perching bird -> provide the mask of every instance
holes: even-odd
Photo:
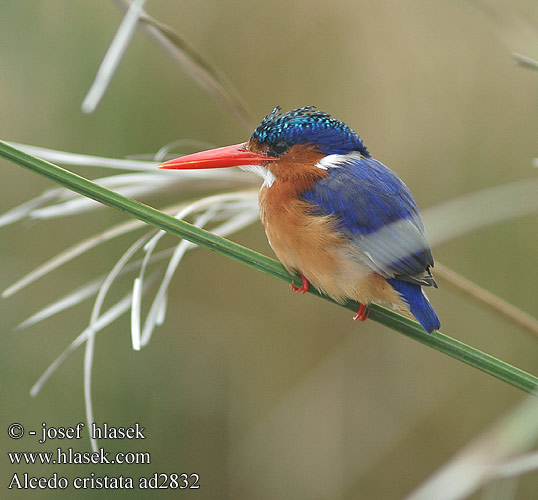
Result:
[[[339,302],[351,299],[361,304],[354,319],[365,321],[368,316],[368,304],[375,301],[409,316],[409,310],[429,334],[440,327],[439,319],[422,290],[423,286],[437,286],[430,270],[434,264],[419,211],[408,188],[393,171],[372,157],[360,138],[349,126],[312,106],[307,106],[282,114],[278,106],[259,124],[248,142],[185,156],[164,163],[159,167],[169,169],[213,168],[237,166],[258,173],[264,180],[259,196],[261,218],[270,244],[279,259],[289,272],[299,272],[302,278],[302,287],[289,286],[299,293],[306,293],[310,283],[322,292]]]

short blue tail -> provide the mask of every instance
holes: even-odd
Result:
[[[388,279],[389,284],[398,292],[408,304],[412,314],[428,333],[431,333],[440,328],[440,322],[433,308],[423,293],[420,285],[396,279]]]

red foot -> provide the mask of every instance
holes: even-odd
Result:
[[[303,286],[299,287],[294,286],[296,285],[290,284],[290,289],[300,294],[304,294],[308,291],[309,287],[309,283],[307,279],[301,274],[302,281],[302,285]]]
[[[367,320],[369,315],[369,311],[367,305],[365,305],[361,303],[356,314],[353,319],[356,321],[363,321]]]

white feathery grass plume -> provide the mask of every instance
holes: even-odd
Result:
[[[241,203],[239,215],[231,218],[228,222],[213,230],[216,234],[225,235],[244,227],[257,219],[258,215],[257,203],[250,192],[217,195],[199,200],[190,205],[177,214],[176,218],[184,218],[196,211],[207,210],[194,222],[197,226],[202,227],[208,222],[222,209],[227,208],[229,203],[233,203],[231,208],[237,210],[237,201]],[[163,279],[148,313],[142,333],[136,332],[132,335],[141,335],[141,346],[147,345],[155,326],[164,319],[165,303],[168,286],[185,252],[196,245],[186,241],[182,241],[177,246],[165,272]],[[164,236],[164,232],[160,232],[144,246],[148,260],[160,238]],[[143,263],[138,277],[142,281],[147,263]],[[133,301],[142,300],[135,295]],[[141,322],[137,321],[134,327],[139,326]],[[136,309],[140,310],[139,303]]]
[[[100,277],[92,281],[69,293],[44,307],[22,322],[15,329],[15,333],[19,332],[67,309],[74,306],[91,297],[97,293],[105,277]],[[31,274],[27,275],[28,279],[18,282],[7,290],[6,296],[15,293],[48,272],[50,272],[60,265],[71,259],[66,258],[63,262],[54,259],[55,266],[49,265],[45,265],[35,270],[35,275]],[[250,207],[243,204],[241,208],[246,210],[251,209],[250,214],[245,216],[245,221],[239,220],[236,227],[230,228],[232,233],[235,229],[240,229],[257,218],[254,195]],[[155,263],[171,257],[176,247],[158,252],[152,255],[148,263]],[[122,275],[134,270],[139,270],[144,259],[140,259],[132,262],[124,267],[118,276]],[[161,325],[164,320],[164,314],[166,310],[166,295],[163,300],[162,306],[156,319],[156,324]],[[99,238],[93,237],[92,239],[94,244],[91,247],[95,246],[101,242]],[[89,250],[90,246],[86,246],[79,248],[80,252]],[[186,248],[189,250],[195,246]],[[236,215],[234,220],[238,220]],[[229,234],[227,229],[225,234]]]
[[[99,321],[102,304],[112,284],[130,259],[152,236],[155,231],[151,232],[138,239],[120,258],[101,286],[92,312],[87,334],[84,364],[84,395],[86,411],[86,417],[89,429],[94,420],[93,407],[91,392],[91,378],[96,330],[95,325]],[[146,335],[145,330],[141,336],[139,318],[143,285],[142,276],[149,260],[150,252],[147,252],[142,263],[140,277],[135,279],[131,300],[131,315],[132,345],[135,350],[139,350],[141,346],[147,344],[150,335]],[[177,216],[182,218],[197,210],[208,205],[207,210],[198,217],[194,224],[200,227],[204,226],[222,207],[215,203],[215,200],[201,199],[184,208]],[[178,255],[173,266],[169,265],[169,269],[175,270],[188,246],[195,246],[185,240],[178,244],[171,261]],[[147,315],[152,318],[150,334],[159,318],[163,316],[163,310],[165,302],[161,301],[153,303],[150,313],[155,310],[154,315]],[[257,209],[255,215],[251,214],[250,218],[242,217],[242,221],[250,221],[257,217]],[[97,442],[90,436],[93,451],[97,451]],[[231,194],[233,202],[237,201],[235,196]],[[167,282],[171,279],[172,271]],[[237,225],[230,225],[234,229]],[[159,291],[163,290],[162,284]],[[154,248],[154,244],[149,247]]]
[[[32,387],[29,394],[34,398],[51,376],[68,356],[84,343],[88,338],[90,330],[93,329],[95,333],[98,333],[129,310],[132,304],[132,293],[128,292],[124,297],[102,314],[94,324],[92,328],[86,327],[52,363],[47,368]],[[153,273],[146,280],[145,286],[148,287],[154,282],[157,277],[157,273]]]
[[[105,279],[93,282],[58,301],[34,315],[22,324],[20,328],[33,324],[88,297],[97,292],[88,327],[75,339],[49,367],[32,388],[31,394],[35,395],[68,355],[86,341],[84,361],[84,396],[86,411],[86,418],[89,428],[94,419],[91,386],[91,377],[94,355],[95,335],[119,316],[131,309],[133,347],[139,350],[141,343],[140,326],[136,336],[136,324],[140,325],[140,305],[142,292],[155,278],[155,273],[142,282],[142,277],[149,262],[170,253],[169,251],[152,254],[156,244],[165,233],[152,231],[134,242],[117,262]],[[226,222],[217,227],[216,231],[226,234],[250,223],[258,217],[258,212],[256,199],[252,192],[247,191],[210,197],[195,201],[186,206],[177,214],[182,218],[199,211],[204,210],[194,223],[202,227],[213,219],[223,218]],[[32,274],[25,280],[20,281],[16,287],[11,287],[7,291],[11,294],[51,270],[104,241],[134,229],[140,225],[130,222],[115,226],[104,234],[93,237],[69,249]],[[135,280],[134,290],[104,313],[100,313],[107,294],[115,280],[128,268],[127,264],[134,254],[145,245],[147,252],[139,265],[144,272]],[[160,301],[154,301],[149,318],[152,331],[155,326],[163,323],[166,307],[166,288],[161,285]],[[168,284],[185,251],[196,246],[181,240],[172,254],[172,259],[176,258],[173,265],[169,265],[164,279]],[[97,442],[90,436],[92,449],[97,450]],[[144,346],[150,340],[147,334],[144,339]],[[240,210],[240,215],[231,216],[227,211],[233,214]],[[148,240],[152,241],[152,245],[147,245]]]
[[[177,246],[175,251],[171,258],[159,288],[154,298],[144,324],[144,328],[141,335],[141,346],[147,345],[156,326],[163,323],[165,317],[167,296],[168,287],[176,271],[178,266],[186,251],[195,247],[195,245],[185,240]],[[213,233],[223,236],[238,230],[256,220],[258,216],[257,213],[250,212],[238,215],[232,218],[217,228],[213,229]],[[197,226],[202,227],[214,216],[209,210],[196,221]]]
[[[156,165],[165,158],[171,148],[181,145],[203,147],[208,145],[200,141],[179,140],[163,147],[147,161],[132,159],[118,159],[71,153],[12,142],[10,144],[28,153],[50,161],[67,165],[99,167],[131,171],[145,172],[146,177],[131,173],[116,175],[94,180],[97,184],[116,189],[123,194],[133,197],[149,197],[165,190],[189,191],[198,185],[205,186],[210,181],[215,188],[236,187],[241,184],[250,185],[256,184],[256,179],[239,169],[193,170],[186,171],[179,175],[170,171],[156,169]],[[79,195],[65,188],[54,188],[46,191],[40,195],[0,215],[0,227],[8,225],[28,217],[42,219],[66,216],[101,208],[102,205]]]
[[[93,180],[96,184],[113,189],[119,193],[129,197],[142,197],[152,195],[169,189],[170,183],[170,179],[166,176],[162,176],[157,173],[152,174],[150,173],[136,173],[116,175]],[[97,208],[102,208],[102,205],[94,200],[77,195],[65,202],[32,211],[32,218],[41,219],[45,219],[70,216]]]
[[[30,391],[31,396],[36,396],[42,388],[45,383],[67,357],[86,341],[89,335],[90,328],[86,327],[69,345],[47,368],[32,387]],[[98,332],[107,326],[126,312],[131,307],[132,293],[128,294],[102,314],[97,322],[93,326],[94,331]]]
[[[96,293],[101,287],[104,280],[99,278],[52,303],[41,310],[26,320],[17,327],[17,331],[21,330],[51,316],[56,313],[80,302]],[[229,204],[228,208],[236,209],[240,208],[243,213],[241,217],[236,216],[226,223],[217,228],[218,233],[224,235],[244,227],[257,218],[257,209],[255,199],[250,192],[242,192],[225,196],[231,200],[241,199],[241,205],[237,205]],[[162,260],[171,256],[175,250],[176,247],[162,251],[153,255],[149,262],[154,262]],[[124,266],[116,275],[116,277],[127,271],[140,268],[143,260],[140,260]],[[165,309],[165,300],[157,314],[158,324],[162,323]],[[212,203],[203,198],[204,203],[199,203],[198,208],[204,208]],[[155,281],[155,276],[151,275],[151,282]],[[188,250],[197,246],[193,245],[186,249]],[[74,348],[78,347],[79,343],[75,343]],[[112,314],[118,311],[114,308]],[[92,238],[95,244],[96,239]],[[128,297],[132,297],[131,293]]]
[[[101,244],[132,231],[144,227],[143,223],[137,220],[131,220],[115,225],[108,229],[71,246],[28,273],[4,290],[1,296],[6,298],[16,293],[27,286],[56,269],[79,256]],[[250,207],[255,207],[256,191],[246,190],[240,192],[236,192],[235,197],[239,196],[242,199],[251,199]],[[168,207],[163,210],[168,213],[177,211],[181,207],[186,206],[187,202]]]
[[[80,303],[85,300],[95,295],[99,289],[106,276],[102,276],[89,282],[77,289],[52,302],[41,309],[28,318],[16,327],[14,332],[16,333]],[[170,248],[159,252],[154,255],[150,262],[153,263],[161,261],[168,258],[172,255],[174,248]],[[139,269],[143,259],[139,259],[124,267],[119,276],[123,275],[131,271]]]
[[[254,180],[247,174],[240,171],[232,172],[232,175],[222,172],[225,169],[220,169],[213,172],[208,170],[188,171],[188,175],[176,175],[172,173],[162,174],[163,170],[156,170],[152,173],[140,174],[124,174],[93,180],[93,182],[109,188],[113,188],[118,192],[127,196],[141,198],[153,196],[174,189],[178,192],[188,192],[198,187],[206,187],[209,182],[215,188],[236,187],[241,184],[252,185]],[[56,200],[57,204],[41,208],[39,207],[27,213],[28,218],[41,219],[63,217],[102,208],[102,204],[81,196],[66,189],[57,192]]]
[[[154,298],[145,322],[141,340],[142,345],[147,345],[156,326],[164,323],[166,309],[167,295],[167,290],[170,282],[185,252],[195,247],[192,243],[185,241],[176,247],[176,251],[171,259],[162,281],[160,288]],[[258,218],[258,212],[253,210],[236,215],[219,226],[214,228],[212,232],[220,236],[226,236],[250,224]]]
[[[91,315],[89,325],[87,329],[87,335],[84,362],[84,396],[86,412],[86,418],[89,430],[94,421],[93,414],[93,407],[91,395],[91,375],[93,364],[95,337],[97,330],[96,326],[101,318],[101,309],[107,294],[112,284],[123,268],[131,258],[144,244],[149,238],[153,235],[154,231],[151,232],[141,237],[127,249],[114,266],[103,282],[97,295]],[[93,450],[97,452],[97,444],[90,432],[90,438]]]

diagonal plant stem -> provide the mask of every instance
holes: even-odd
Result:
[[[538,320],[499,297],[462,276],[436,261],[435,268],[436,277],[441,278],[461,292],[465,293],[474,300],[508,320],[516,324],[520,327],[533,335],[538,336]]]
[[[63,186],[158,228],[203,247],[208,248],[281,280],[299,285],[299,278],[291,276],[280,263],[266,256],[226,239],[196,227],[186,222],[172,217],[160,211],[103,187],[60,167],[24,152],[0,140],[0,156],[32,171],[40,174]],[[371,308],[370,318],[375,321],[493,376],[527,392],[537,394],[538,378],[487,354],[439,332],[428,334],[415,322],[383,307],[373,304]],[[356,309],[356,304],[351,302],[343,306],[349,309]],[[311,292],[322,297],[316,290]]]

